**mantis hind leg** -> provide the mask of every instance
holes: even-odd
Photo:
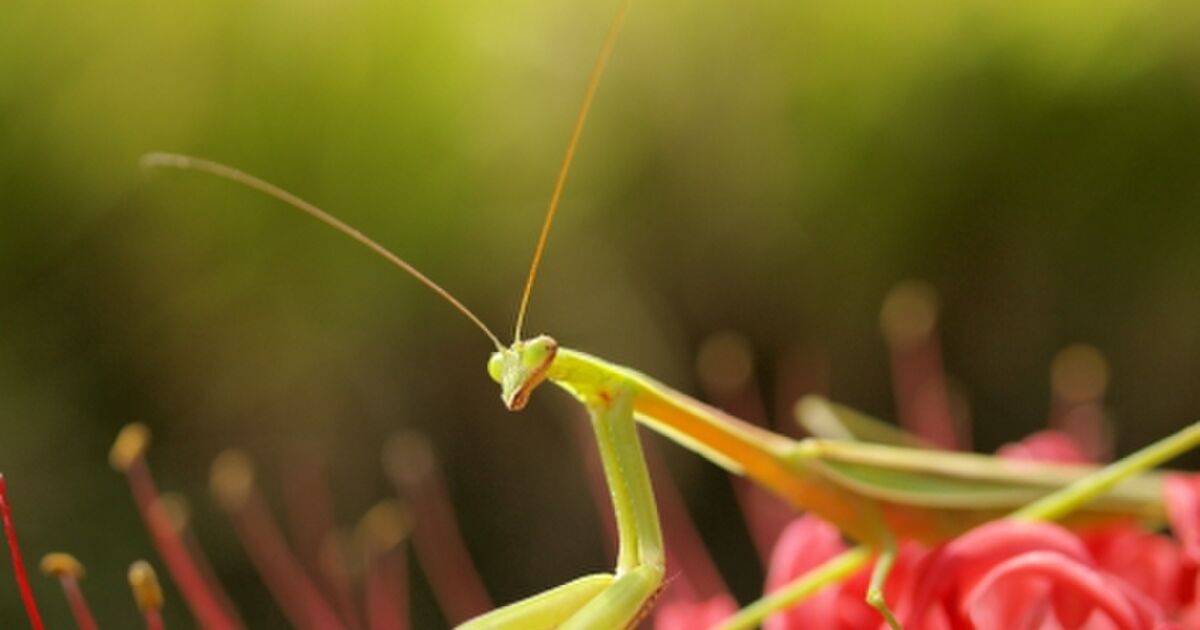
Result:
[[[884,594],[884,587],[887,578],[890,574],[895,562],[897,551],[894,541],[888,540],[877,556],[875,565],[872,572],[866,595],[866,602],[879,612],[892,630],[902,630],[902,627],[887,604]]]
[[[636,622],[661,586],[664,573],[664,555],[661,531],[648,471],[637,434],[633,411],[633,390],[624,385],[615,385],[587,404],[614,508],[619,542],[618,560],[614,573],[587,576],[501,608],[463,624],[458,630],[536,630],[544,628],[561,628],[565,630],[609,630],[629,627]]]

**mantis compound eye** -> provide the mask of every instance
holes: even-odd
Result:
[[[503,374],[503,355],[501,351],[496,351],[490,355],[487,365],[487,370],[490,378],[497,383],[501,383]]]
[[[548,368],[556,354],[558,346],[555,340],[545,335],[540,335],[526,343],[520,354],[523,367],[531,372]]]

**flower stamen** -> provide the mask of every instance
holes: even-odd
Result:
[[[185,603],[203,627],[209,630],[242,630],[242,625],[223,603],[230,601],[224,594],[218,595],[219,586],[214,582],[206,579],[193,556],[172,526],[170,516],[159,500],[159,493],[144,455],[150,441],[150,430],[142,423],[132,423],[122,428],[110,451],[110,463],[117,470],[125,474],[136,504],[157,551],[184,599]]]
[[[969,443],[966,424],[956,419],[953,412],[944,370],[941,347],[937,327],[939,308],[937,292],[929,283],[918,280],[907,280],[896,285],[886,294],[880,313],[880,323],[890,354],[893,385],[898,417],[905,429],[941,448],[960,449]]]
[[[411,430],[392,435],[385,445],[383,453],[384,468],[402,498],[410,505],[415,516],[412,535],[417,558],[443,612],[452,624],[458,624],[491,610],[493,606],[463,542],[455,515],[431,445],[425,436]]]
[[[79,585],[79,580],[83,578],[85,574],[84,566],[70,554],[59,552],[44,555],[40,563],[40,568],[43,574],[57,578],[63,590],[79,630],[97,630],[97,624]]]
[[[317,630],[343,630],[345,626],[285,541],[283,534],[270,514],[262,497],[256,490],[254,465],[247,454],[231,449],[219,454],[212,464],[210,479],[210,489],[218,505],[226,512],[245,551],[284,614],[296,627]]]
[[[3,521],[4,530],[10,552],[15,578],[18,584],[25,611],[34,630],[44,630],[44,625],[29,583],[23,559],[19,546],[10,503],[7,491],[7,484],[4,475],[0,473],[0,517]]]
[[[408,618],[408,578],[404,543],[412,531],[412,515],[399,501],[391,500],[381,502],[372,507],[361,519],[356,529],[356,536],[364,552],[366,565],[366,577],[365,594],[369,630],[405,630],[409,627]]]
[[[128,579],[134,599],[144,619],[147,630],[164,630],[164,625],[161,615],[161,611],[164,601],[163,593],[155,571],[149,563],[143,560],[138,560],[131,565],[128,572]]]
[[[292,537],[297,556],[336,605],[337,610],[349,628],[359,630],[364,626],[356,602],[342,545],[328,543],[336,540],[333,503],[327,468],[318,448],[306,445],[299,448],[288,457],[281,476],[287,528]]]

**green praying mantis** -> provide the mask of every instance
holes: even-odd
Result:
[[[488,374],[500,385],[502,402],[511,411],[521,410],[539,385],[550,381],[573,396],[588,411],[616,517],[619,553],[613,572],[585,576],[493,611],[459,626],[465,630],[562,628],[576,630],[603,630],[632,627],[645,614],[664,581],[664,545],[651,482],[637,433],[639,422],[735,474],[743,475],[775,493],[797,509],[810,511],[834,524],[861,545],[833,559],[787,587],[747,607],[720,627],[727,629],[753,627],[768,615],[876,560],[867,597],[893,627],[898,627],[881,594],[899,541],[913,539],[935,544],[995,518],[1058,519],[1074,525],[1129,515],[1147,521],[1162,521],[1161,477],[1143,472],[1200,443],[1200,422],[1106,468],[1012,462],[981,455],[943,452],[904,444],[905,438],[850,410],[816,398],[804,399],[797,409],[817,437],[795,440],[743,421],[670,388],[641,373],[562,346],[549,336],[523,337],[523,325],[542,256],[591,104],[630,3],[624,0],[606,36],[587,85],[533,255],[516,320],[513,343],[505,345],[482,321],[448,292],[391,251],[316,206],[275,185],[220,163],[178,154],[154,153],[143,157],[144,165],[201,171],[253,188],[296,208],[361,243],[439,294],[483,331],[495,348],[487,363]]]

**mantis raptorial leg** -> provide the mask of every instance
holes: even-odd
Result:
[[[626,627],[632,624],[660,587],[664,569],[663,542],[648,472],[636,428],[632,406],[634,391],[619,384],[595,392],[585,403],[590,415],[613,504],[619,540],[617,565],[614,573],[588,576],[530,598],[499,609],[460,626],[461,630],[496,629],[533,630],[537,628],[567,628],[579,630],[600,630]]]
[[[590,105],[629,3],[625,0],[612,24],[591,75],[545,217],[522,296],[513,343],[506,345],[457,299],[392,252],[316,206],[276,186],[221,163],[175,154],[150,154],[143,160],[146,165],[202,171],[245,185],[291,205],[356,240],[437,292],[483,331],[495,348],[487,371],[501,386],[501,397],[508,410],[522,409],[537,386],[548,380],[569,392],[589,411],[617,516],[620,554],[614,572],[586,576],[467,622],[465,628],[619,628],[635,622],[661,586],[663,546],[651,487],[635,429],[640,422],[736,474],[745,475],[799,509],[812,511],[862,543],[779,594],[773,594],[739,614],[727,627],[749,627],[773,611],[861,567],[883,549],[885,558],[872,580],[872,604],[887,614],[881,591],[895,542],[909,539],[937,543],[976,525],[1015,512],[1019,518],[1079,517],[1087,520],[1132,515],[1147,519],[1162,518],[1161,478],[1152,475],[1130,480],[1130,476],[1200,442],[1200,427],[1195,425],[1171,438],[1170,446],[1102,470],[1087,467],[1007,462],[986,456],[933,451],[924,448],[815,439],[795,440],[734,418],[635,371],[559,345],[547,335],[523,340],[522,331],[531,291]]]

